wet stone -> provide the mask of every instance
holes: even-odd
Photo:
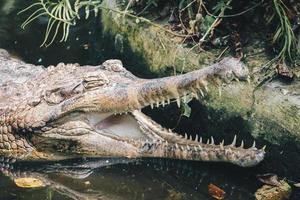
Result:
[[[1,141],[0,145],[0,149],[4,149],[4,145]]]

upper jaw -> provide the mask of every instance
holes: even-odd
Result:
[[[136,78],[130,80],[124,79],[112,81],[102,88],[89,91],[63,102],[60,107],[60,113],[63,114],[77,110],[88,111],[96,111],[104,113],[123,113],[141,109],[147,106],[163,106],[175,99],[179,106],[181,97],[185,101],[188,95],[196,98],[200,98],[206,94],[209,90],[210,84],[215,84],[219,79],[224,82],[241,79],[245,79],[248,77],[249,71],[240,61],[233,58],[225,58],[225,59],[211,66],[180,75],[154,79],[149,80]]]

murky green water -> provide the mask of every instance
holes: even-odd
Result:
[[[0,157],[0,199],[9,200],[30,199],[34,200],[43,199],[51,200],[72,199],[116,199],[135,200],[151,199],[175,200],[188,199],[203,200],[210,199],[207,188],[210,183],[217,185],[226,191],[226,199],[237,200],[247,200],[254,199],[253,193],[261,186],[255,174],[272,172],[274,165],[263,164],[255,168],[245,169],[226,164],[183,161],[160,159],[129,160],[121,159],[77,159],[58,162],[20,162]],[[138,75],[145,77],[155,76],[137,66],[145,63],[129,52],[121,52],[115,48],[115,41],[103,37],[99,19],[94,18],[80,23],[77,27],[71,30],[70,37],[67,43],[55,43],[47,48],[39,48],[42,41],[47,20],[42,18],[25,31],[20,29],[20,24],[26,17],[16,15],[18,10],[29,3],[25,1],[10,1],[13,10],[2,10],[7,1],[2,0],[0,5],[0,48],[8,49],[13,55],[33,64],[54,65],[60,62],[68,62],[84,64],[99,64],[110,58],[119,58],[129,70]],[[44,182],[47,186],[39,188],[26,189],[16,186],[14,180],[23,177],[35,177]],[[165,115],[175,108],[171,107],[158,111],[166,114],[161,115],[146,111],[164,125],[175,126],[177,119],[167,121],[159,117]],[[243,124],[237,119],[232,126],[237,127],[238,132],[243,132]],[[293,174],[283,170],[274,170],[284,176],[293,177]],[[178,130],[186,129],[187,132],[191,132],[184,123],[179,123]],[[279,160],[272,163],[281,163],[277,167],[287,160]],[[300,199],[296,191],[293,198]],[[203,119],[202,124],[207,122]],[[196,123],[195,119],[192,123]]]

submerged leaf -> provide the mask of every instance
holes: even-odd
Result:
[[[208,187],[208,191],[211,196],[215,199],[219,200],[223,200],[225,198],[225,194],[226,194],[224,190],[223,190],[217,186],[213,184],[209,184]]]
[[[14,179],[15,184],[19,187],[22,188],[31,188],[44,187],[45,185],[42,181],[36,178],[31,177],[28,177],[24,178],[20,178]]]

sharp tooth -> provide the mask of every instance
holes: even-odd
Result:
[[[198,142],[198,134],[196,134],[195,139],[196,142]]]
[[[235,77],[234,80],[238,82],[239,82],[239,79]]]
[[[178,98],[176,99],[177,105],[180,109],[180,98]]]
[[[170,104],[170,99],[168,98],[167,100],[167,104]]]
[[[159,101],[156,102],[156,107],[159,107]]]
[[[186,132],[184,138],[187,139],[188,139],[187,133]]]
[[[189,152],[190,150],[190,148],[188,144],[186,147]]]
[[[151,109],[155,108],[154,107],[154,104],[152,103],[150,103]]]
[[[165,101],[163,99],[162,104],[163,108],[165,105]]]
[[[199,89],[201,96],[204,97],[204,92],[200,89]]]
[[[214,145],[214,140],[212,136],[211,139],[211,145]]]
[[[175,143],[175,144],[176,149],[180,148],[179,147],[177,143]]]
[[[252,148],[256,148],[256,142],[254,140],[252,147]]]
[[[199,98],[197,94],[198,93],[193,93],[193,95],[198,101],[199,99]]]
[[[220,85],[219,87],[219,91],[218,89],[219,95],[220,98],[222,95],[222,89]]]
[[[203,149],[201,145],[199,143],[198,147],[200,151],[203,151]]]
[[[244,147],[244,143],[242,139],[241,143],[240,148],[243,148]]]
[[[198,142],[202,143],[202,137],[200,137],[200,141]]]
[[[206,144],[209,144],[210,142],[210,140],[208,139]]]
[[[173,131],[169,128],[168,131],[171,132]]]
[[[189,138],[190,141],[194,140],[192,139],[192,135],[190,135]]]
[[[264,152],[266,148],[266,145],[264,145],[262,149]]]
[[[194,147],[194,151],[198,151],[197,147],[195,145]]]
[[[165,141],[165,145],[168,146],[168,141]]]
[[[207,93],[209,91],[209,87],[208,89],[207,85],[204,85],[204,87]]]
[[[236,143],[236,136],[235,134],[233,141],[231,145],[233,147],[235,147]]]
[[[223,146],[224,146],[224,140],[222,140],[223,141],[219,144]]]
[[[190,91],[195,94],[196,92],[197,94],[197,90],[193,87],[189,89],[191,90]]]
[[[247,81],[249,85],[251,82],[251,78],[248,74]]]

